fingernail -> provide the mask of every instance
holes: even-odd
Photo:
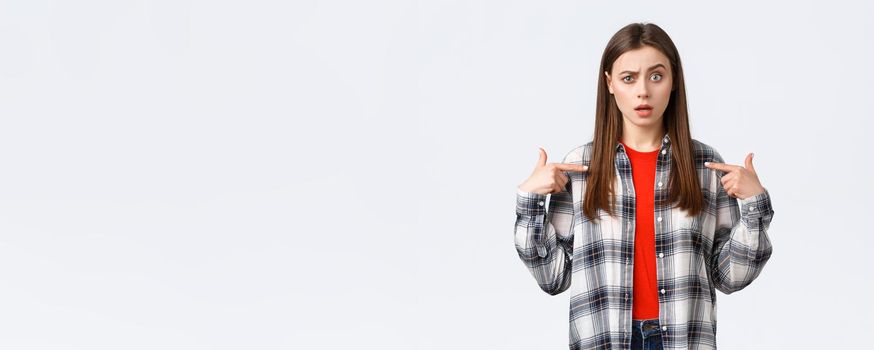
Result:
[[[590,167],[584,165],[583,168],[585,170],[586,170]]]
[[[705,162],[704,165],[706,166],[710,165],[710,162]]]

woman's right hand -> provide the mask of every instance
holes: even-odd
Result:
[[[587,172],[588,166],[562,163],[546,163],[547,159],[547,153],[540,147],[540,153],[539,158],[534,170],[527,180],[518,186],[521,191],[532,192],[544,195],[563,191],[569,179],[562,171]]]

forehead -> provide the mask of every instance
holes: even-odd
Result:
[[[613,73],[627,70],[634,71],[643,71],[656,64],[661,63],[668,69],[670,69],[669,59],[657,49],[651,46],[643,46],[643,47],[625,52],[617,58],[613,65],[612,69]]]

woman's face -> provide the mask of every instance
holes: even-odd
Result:
[[[669,102],[672,84],[672,75],[671,66],[667,57],[658,50],[650,46],[644,46],[638,49],[626,52],[619,56],[614,63],[611,72],[605,72],[608,89],[615,99],[625,121],[643,128],[661,126],[663,114]],[[651,110],[637,109],[643,103],[651,106]]]

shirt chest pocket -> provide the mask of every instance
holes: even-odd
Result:
[[[597,211],[597,222],[594,227],[598,234],[600,239],[614,240],[619,241],[623,239],[623,230],[627,228],[623,223],[621,218],[616,216],[611,217],[607,211],[599,208]]]
[[[673,207],[670,211],[671,223],[671,228],[676,229],[692,229],[697,225],[695,217],[691,216],[687,210],[681,209],[677,207]]]
[[[674,239],[674,243],[679,245],[685,250],[697,251],[700,252],[704,245],[702,233],[702,223],[701,219],[703,215],[692,216],[685,210],[674,207],[670,211],[671,219],[671,227],[667,228],[669,230],[670,236]]]

